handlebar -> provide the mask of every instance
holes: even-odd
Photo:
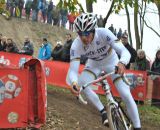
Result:
[[[154,75],[160,75],[160,73],[148,70],[147,71],[148,76],[149,75],[153,74]]]
[[[79,95],[78,94],[77,98],[79,101],[81,103],[86,105],[87,103],[88,102],[84,100],[81,94],[80,94],[83,89],[95,83],[97,83],[101,81],[114,74],[116,74],[117,71],[116,70],[109,73],[105,74],[94,80],[88,83],[87,83],[80,88]],[[130,81],[126,78],[126,74],[124,73],[122,76],[122,80],[128,85],[130,86],[131,85]]]

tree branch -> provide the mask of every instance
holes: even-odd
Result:
[[[150,26],[149,26],[142,16],[141,16],[140,12],[139,14],[140,16],[144,22],[146,26],[152,30],[159,38],[160,36],[160,34],[156,31]]]
[[[105,28],[105,24],[106,24],[109,17],[112,12],[113,7],[115,2],[113,1],[115,0],[113,0],[111,4],[110,8],[105,18],[104,17],[103,25]]]

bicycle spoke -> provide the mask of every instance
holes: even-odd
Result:
[[[115,107],[112,107],[110,113],[111,111],[112,121],[113,125],[115,130],[127,130],[126,125],[126,124],[123,119],[122,114],[124,113],[120,113],[120,112],[119,108]]]

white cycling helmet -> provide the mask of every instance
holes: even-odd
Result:
[[[74,22],[74,28],[76,31],[77,32],[81,32],[90,31],[94,30],[97,26],[97,20],[96,15],[95,15],[91,13],[83,13],[77,17]]]

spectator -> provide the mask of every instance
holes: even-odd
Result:
[[[156,53],[156,57],[152,65],[151,70],[152,71],[160,73],[160,51],[159,49]]]
[[[99,16],[101,17],[97,19],[97,23],[98,27],[103,27],[103,20],[102,15]]]
[[[115,28],[114,31],[114,35],[117,36],[117,32]]]
[[[68,16],[69,24],[69,30],[73,31],[73,25],[75,18],[76,18],[74,13],[70,13]]]
[[[117,37],[120,41],[122,34],[122,29],[120,27],[119,30],[117,34]]]
[[[127,49],[130,53],[131,55],[130,61],[129,64],[126,65],[126,69],[133,69],[134,68],[135,60],[137,56],[137,52],[136,51],[133,47],[129,45],[128,40],[128,35],[124,34],[123,34],[121,38],[121,40],[123,44]]]
[[[1,44],[2,36],[3,36],[1,32],[0,34],[0,42]]]
[[[140,48],[137,52],[137,57],[135,61],[135,68],[134,66],[135,70],[139,70],[143,71],[150,70],[150,64],[148,60],[146,58],[145,51],[141,49]]]
[[[46,0],[43,0],[42,5],[42,9],[41,7],[43,21],[45,23],[46,22],[47,12],[48,6]]]
[[[38,59],[45,60],[49,60],[51,56],[51,46],[47,39],[48,38],[43,38],[43,42],[39,50],[38,55]]]
[[[25,36],[25,40],[23,48],[19,51],[20,54],[33,55],[34,49],[33,50],[33,45],[30,41],[29,37],[27,36]]]
[[[57,43],[55,47],[52,52],[51,57],[52,55],[53,60],[56,60],[61,61],[61,57],[63,48],[63,46],[61,42],[62,41],[57,41]]]
[[[7,0],[6,3],[6,9],[10,11],[11,4],[11,0]]]
[[[18,4],[19,12],[20,12],[19,16],[21,19],[22,15],[22,10],[24,6],[24,0],[19,0]]]
[[[60,11],[58,7],[54,6],[53,11],[52,9],[52,13],[53,25],[61,26],[60,25]]]
[[[31,7],[32,9],[32,21],[38,21],[38,10],[39,12],[38,7],[38,0],[33,0]]]
[[[27,0],[25,6],[26,19],[29,20],[30,16],[31,9],[32,5],[32,0]]]
[[[111,25],[108,29],[113,33],[114,33],[114,28],[112,23]]]
[[[52,16],[53,4],[52,0],[50,0],[48,7],[47,14],[47,23],[52,24]]]
[[[4,50],[3,49],[2,40],[2,34],[0,34],[0,51]]]
[[[66,7],[64,7],[60,9],[61,21],[61,26],[65,28],[66,27],[67,19],[68,11]]]
[[[7,43],[7,37],[5,36],[3,36],[1,41],[0,44],[0,51],[6,51]]]
[[[8,38],[7,41],[6,52],[17,53],[18,53],[18,49],[16,45],[12,39],[13,38]]]
[[[62,58],[61,56],[62,60],[62,61],[66,62],[70,62],[70,49],[73,41],[72,38],[71,34],[66,34],[66,42],[63,47],[62,54]]]
[[[11,16],[14,16],[16,14],[14,12],[17,4],[16,1],[17,0],[11,0],[10,3],[10,12]]]
[[[160,90],[160,84],[159,86],[160,80],[160,76],[158,75],[151,75],[152,80],[153,78],[153,82],[152,97],[152,106],[156,106],[156,107],[160,108],[160,99],[156,98],[159,97],[160,97],[160,92],[159,94]],[[160,73],[160,51],[159,49],[156,53],[156,56],[151,68],[151,72],[152,71]]]
[[[128,35],[127,30],[125,30],[123,34]]]

